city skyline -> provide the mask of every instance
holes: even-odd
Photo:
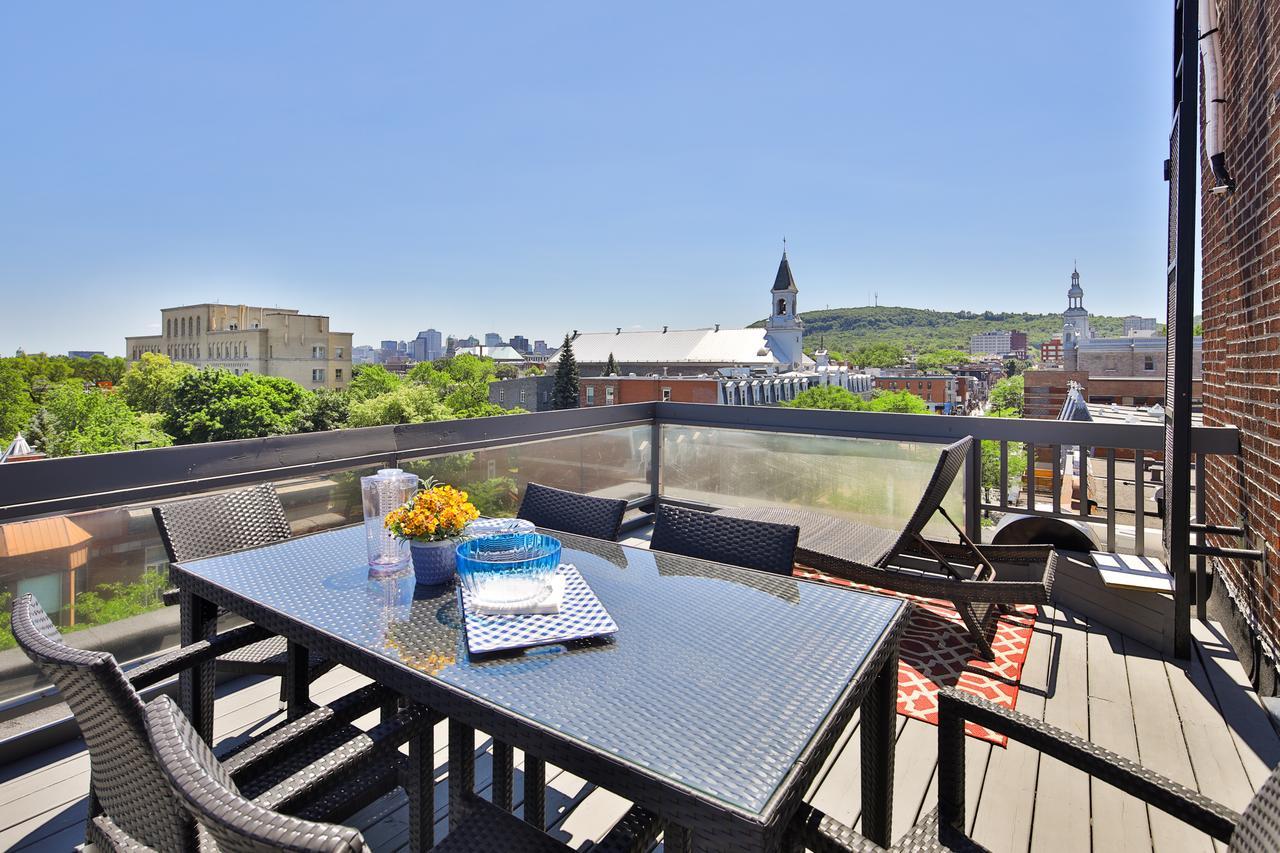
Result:
[[[1014,15],[973,16],[968,9],[944,6],[924,20],[904,10],[814,3],[779,14],[767,5],[688,9],[676,4],[605,10],[586,3],[559,7],[323,9],[290,5],[220,8],[154,6],[131,15],[91,8],[70,19],[42,6],[15,8],[0,39],[0,72],[10,127],[2,169],[0,291],[8,300],[57,293],[59,310],[41,318],[0,316],[0,350],[120,349],[112,329],[132,327],[164,305],[214,302],[288,306],[329,314],[361,342],[375,342],[393,325],[483,331],[499,328],[554,342],[574,328],[744,326],[763,317],[750,294],[769,276],[785,234],[811,309],[879,304],[954,310],[1056,311],[1072,258],[1079,257],[1098,313],[1148,315],[1162,303],[1167,198],[1159,167],[1168,152],[1167,20],[1134,3],[1093,8],[1018,7]],[[851,51],[847,32],[877,32]],[[1001,50],[956,50],[955,44],[997,44]]]

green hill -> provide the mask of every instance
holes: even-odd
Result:
[[[1062,314],[1007,313],[1003,312],[950,312],[900,307],[879,306],[800,312],[805,325],[805,348],[823,343],[829,349],[846,352],[864,344],[882,342],[897,343],[907,350],[921,352],[939,349],[968,350],[970,336],[981,332],[999,330],[1024,331],[1028,334],[1028,344],[1030,348],[1061,334]],[[1120,336],[1123,328],[1122,317],[1091,315],[1090,322],[1098,336]],[[758,328],[764,325],[763,320],[751,325]]]

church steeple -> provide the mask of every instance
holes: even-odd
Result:
[[[782,362],[797,365],[803,362],[802,348],[804,323],[799,317],[796,303],[798,291],[788,260],[784,243],[783,255],[770,294],[770,312],[766,324],[767,336],[771,346]]]
[[[782,256],[772,289],[773,292],[784,291],[788,291],[794,293],[798,291],[793,275],[790,268],[785,247]]]

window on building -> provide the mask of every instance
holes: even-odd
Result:
[[[594,405],[595,391],[595,386],[590,385],[585,388],[586,393],[585,397],[587,406]]]
[[[315,359],[321,359],[325,358],[325,346],[313,346],[313,352],[312,357]]]
[[[230,322],[228,326],[228,330],[233,331],[238,330],[238,323],[234,322]]]
[[[521,388],[520,393],[520,403],[523,405],[526,401],[526,389]]]
[[[661,397],[662,401],[671,401],[671,388],[667,387],[661,388]]]
[[[312,370],[312,382],[324,382],[324,370],[321,368],[317,368]]]
[[[781,316],[786,314],[786,303],[785,299],[779,299],[777,305],[777,314]]]
[[[1149,356],[1144,356],[1144,370],[1148,371],[1152,371],[1155,369],[1154,360],[1153,356],[1147,355]]]
[[[343,381],[343,368],[335,368],[335,379],[338,383]]]
[[[609,385],[605,390],[605,405],[613,405],[615,401],[615,388]]]
[[[336,348],[336,358],[340,359],[344,358],[344,347],[340,346]]]

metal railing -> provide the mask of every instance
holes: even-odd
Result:
[[[424,467],[450,455],[509,449],[496,455],[522,480],[545,474],[566,488],[589,488],[603,482],[630,501],[632,527],[646,523],[648,511],[660,501],[681,499],[664,488],[664,430],[675,428],[687,435],[731,431],[789,436],[792,446],[807,436],[825,440],[810,468],[830,467],[826,479],[866,477],[855,463],[823,466],[833,439],[868,439],[907,445],[949,443],[967,435],[976,438],[960,489],[965,531],[979,539],[984,512],[1015,513],[1076,520],[1100,527],[1108,550],[1115,550],[1126,513],[1121,497],[1132,495],[1133,550],[1142,554],[1149,548],[1145,522],[1150,515],[1146,464],[1163,452],[1163,427],[1151,425],[978,418],[652,402],[477,419],[358,429],[25,462],[0,466],[0,523],[117,507],[144,511],[150,503],[257,482],[280,482],[321,475],[344,481],[359,469],[389,466]],[[1191,434],[1192,451],[1200,461],[1209,454],[1239,455],[1239,436],[1233,428],[1196,427]],[[983,441],[994,442],[999,466],[997,500],[985,499],[982,480]],[[1025,501],[1010,500],[1009,458],[1022,447],[1028,455]],[[1074,502],[1063,489],[1065,448],[1076,448],[1082,464]],[[743,453],[736,465],[770,471],[768,476],[786,478],[792,471],[757,454]],[[1048,456],[1049,490],[1037,488],[1036,455]],[[1193,577],[1174,576],[1189,602],[1198,601]],[[590,457],[583,445],[621,445],[621,449]],[[347,523],[353,511],[347,498],[332,523]],[[887,449],[864,440],[862,460]],[[911,458],[917,469],[932,456],[923,451]],[[1189,605],[1175,616],[1189,629]],[[1132,463],[1136,476],[1125,478],[1117,470]],[[726,502],[742,498],[742,489],[724,496]],[[733,442],[715,452],[734,454]],[[686,473],[668,465],[669,478]],[[586,454],[560,463],[559,455]],[[912,483],[904,470],[902,481],[908,492]],[[612,431],[616,436],[585,438]]]

